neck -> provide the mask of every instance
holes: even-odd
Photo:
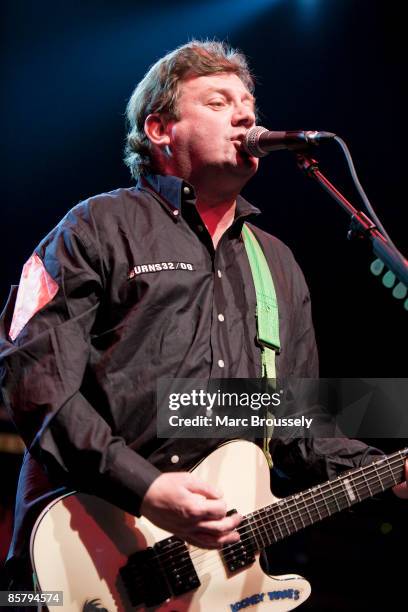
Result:
[[[196,194],[196,207],[212,238],[215,249],[223,234],[232,224],[234,219],[236,206],[236,199],[240,191],[237,185],[232,185],[225,176],[220,176],[218,180],[214,180],[214,177],[203,176],[197,177],[190,176],[188,180],[194,187]]]
[[[219,169],[209,168],[200,168],[199,171],[193,172],[187,163],[169,164],[164,165],[164,173],[178,176],[191,184],[194,188],[196,196],[196,207],[212,238],[215,249],[223,234],[231,225],[235,217],[236,199],[249,177],[239,177],[229,175]]]
[[[224,232],[232,225],[235,215],[236,203],[235,199],[231,200],[221,200],[216,202],[205,200],[198,198],[196,202],[196,206],[199,213],[211,236],[215,249]]]
[[[360,468],[357,468],[332,480],[297,494],[276,501],[271,505],[251,513],[245,517],[239,529],[244,530],[252,542],[254,550],[259,550],[327,517],[375,495],[403,481],[404,477],[404,466],[408,451],[408,447]]]

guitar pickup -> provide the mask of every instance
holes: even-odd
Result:
[[[138,606],[144,603],[147,607],[152,606],[157,606],[164,602],[171,596],[171,592],[158,558],[154,549],[150,547],[144,550],[134,553],[130,556],[126,565],[122,567],[119,571],[130,600],[133,606]]]
[[[193,564],[186,544],[181,540],[172,536],[142,551],[138,551],[130,556],[126,565],[119,570],[133,607],[143,604],[147,607],[160,605],[173,596],[178,596],[198,588],[201,584]]]
[[[230,544],[223,547],[221,554],[223,561],[229,572],[234,572],[250,565],[255,562],[255,556],[254,551],[257,549],[252,540],[246,533],[245,524],[247,524],[247,520],[244,520],[237,529],[243,539],[239,542],[235,544]],[[227,512],[227,517],[237,512],[235,509]]]
[[[159,542],[154,546],[154,550],[160,558],[160,562],[165,574],[173,595],[178,596],[198,588],[201,584],[191,559],[190,554],[186,545],[182,540],[173,536]]]

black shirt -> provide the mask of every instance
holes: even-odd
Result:
[[[219,441],[215,440],[161,440],[156,437],[156,383],[159,378],[259,378],[261,371],[261,353],[256,341],[255,292],[241,232],[242,224],[261,212],[238,196],[234,222],[221,238],[216,249],[197,210],[193,188],[177,177],[151,176],[140,180],[135,188],[120,189],[88,199],[74,207],[34,251],[57,286],[57,294],[28,321],[12,343],[8,335],[16,296],[15,289],[2,316],[1,345],[2,386],[5,402],[27,446],[18,492],[14,539],[10,555],[21,554],[34,518],[49,499],[70,487],[98,495],[136,515],[145,492],[160,471],[190,468]],[[251,225],[262,247],[272,273],[279,306],[281,351],[276,360],[277,376],[318,377],[318,365],[308,289],[290,250],[278,239]],[[339,470],[365,462],[374,451],[358,441],[293,441],[275,453],[294,472],[312,472],[322,478],[333,476]]]

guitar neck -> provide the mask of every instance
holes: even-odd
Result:
[[[408,455],[408,447],[363,467],[352,470],[336,478],[297,494],[285,498],[273,504],[246,515],[240,529],[241,534],[245,531],[247,536],[252,538],[255,550],[259,550],[327,517],[388,489],[404,480],[404,463]]]

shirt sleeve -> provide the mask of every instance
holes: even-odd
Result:
[[[104,290],[104,269],[89,211],[79,206],[72,210],[38,247],[24,267],[18,291],[14,290],[1,316],[0,327],[0,382],[4,401],[29,451],[46,470],[51,480],[99,496],[133,514],[139,514],[141,501],[150,484],[161,473],[140,455],[127,446],[123,438],[114,434],[108,422],[88,400],[81,389],[87,368],[90,351],[90,335]]]

